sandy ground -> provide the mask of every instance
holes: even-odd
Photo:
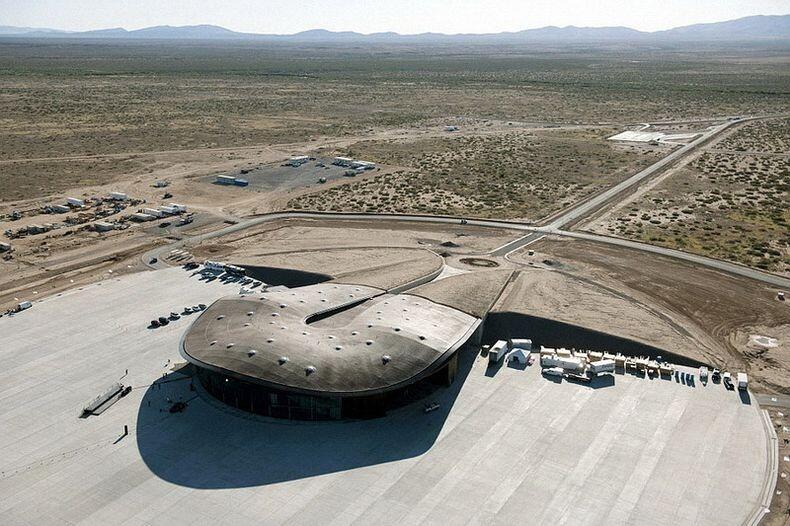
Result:
[[[608,234],[605,229],[624,211],[662,182],[676,174],[686,166],[705,152],[715,148],[720,143],[737,133],[741,126],[736,125],[717,136],[703,147],[698,149],[694,155],[687,156],[681,161],[675,164],[671,168],[666,170],[657,177],[651,178],[645,183],[635,187],[630,194],[618,196],[617,202],[602,208],[600,212],[589,216],[576,225],[576,229],[588,230],[599,233]]]
[[[707,269],[701,269],[672,259],[586,242],[563,240],[544,240],[532,246],[536,251],[534,259],[551,259],[554,267],[574,280],[590,282],[598,289],[608,289],[621,298],[620,309],[612,312],[610,330],[619,329],[635,311],[633,305],[644,304],[659,317],[673,321],[693,338],[682,349],[686,352],[704,355],[720,368],[748,372],[753,388],[773,392],[790,393],[790,376],[786,373],[790,368],[790,304],[776,300],[778,291],[770,286]],[[763,352],[757,352],[746,344],[752,333],[777,338],[781,345]],[[675,345],[671,335],[679,331],[674,325],[667,324],[663,332],[655,335],[654,345],[666,348]],[[644,321],[634,320],[639,323],[628,330],[644,334]],[[604,310],[604,305],[594,300],[586,309]],[[517,261],[530,259],[523,251],[510,256]],[[696,343],[696,350],[688,348]]]
[[[412,247],[427,248],[441,253],[446,252],[456,254],[483,254],[520,237],[521,233],[461,225],[423,225],[393,221],[369,221],[305,220],[299,219],[269,223],[222,238],[208,241],[191,250],[198,257],[222,257],[245,258],[286,251],[355,247]]]
[[[657,309],[617,290],[559,271],[539,269],[529,269],[519,272],[496,306],[495,311],[522,313],[556,320],[646,343],[707,363],[716,359],[712,343],[705,342],[701,331],[696,335],[691,334],[683,320],[676,320]]]

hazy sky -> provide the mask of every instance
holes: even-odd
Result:
[[[790,14],[790,0],[442,0],[0,0],[0,25],[30,26],[72,30],[83,30],[116,27],[131,29],[155,25],[217,24],[238,31],[262,33],[292,33],[307,29],[353,30],[365,33],[384,31],[415,33],[430,31],[449,33],[510,31],[551,25],[604,26],[622,25],[642,30],[654,30],[701,22],[713,22],[757,14]]]

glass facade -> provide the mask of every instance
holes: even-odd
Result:
[[[210,394],[224,403],[244,411],[276,418],[313,421],[322,420],[357,419],[373,418],[385,415],[388,409],[398,407],[424,398],[430,394],[440,385],[449,385],[454,378],[457,370],[457,355],[451,358],[448,363],[430,376],[405,387],[382,394],[352,397],[326,396],[307,395],[275,389],[237,379],[200,367],[196,367],[198,379]]]
[[[204,388],[212,395],[224,403],[242,410],[270,417],[299,420],[336,420],[342,418],[342,401],[340,397],[306,395],[271,389],[263,386],[239,380],[202,368],[198,368],[198,377]]]

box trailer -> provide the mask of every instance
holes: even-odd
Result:
[[[546,356],[541,356],[541,366],[545,368],[548,367],[558,367],[566,371],[581,372],[585,371],[585,365],[582,360],[574,357],[568,357],[557,355],[550,355]]]
[[[744,391],[748,389],[748,378],[746,373],[742,373],[740,372],[738,373],[737,374],[737,383],[738,389]]]
[[[176,215],[179,213],[174,207],[170,206],[160,206],[159,209],[161,212],[167,215]]]
[[[76,207],[81,207],[85,205],[84,200],[76,198],[72,198],[70,197],[66,200],[68,205]]]
[[[128,195],[124,193],[120,192],[110,192],[108,197],[112,200],[120,201],[124,201],[128,200]]]
[[[515,349],[522,349],[528,351],[532,350],[532,339],[511,339],[509,344],[510,348]]]
[[[139,213],[135,213],[131,214],[130,218],[134,221],[142,222],[151,221],[155,219],[156,219],[156,217],[149,214],[138,212]]]
[[[602,359],[589,363],[590,371],[596,374],[609,373],[614,373],[615,369],[615,360]]]
[[[498,363],[503,359],[506,354],[508,350],[508,346],[507,341],[499,340],[493,345],[489,351],[488,357],[490,363]]]
[[[144,208],[139,211],[142,213],[147,214],[159,218],[157,217],[161,217],[164,215],[162,211],[157,209],[149,208]]]
[[[220,175],[216,177],[215,183],[218,184],[231,185],[235,184],[236,180],[236,177],[223,175]]]

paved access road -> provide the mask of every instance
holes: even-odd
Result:
[[[716,136],[735,124],[768,117],[750,117],[734,119],[710,128],[695,140],[671,153],[657,162],[609,189],[587,200],[554,218],[548,225],[540,226],[522,222],[425,215],[356,213],[301,212],[277,212],[246,219],[222,229],[188,238],[147,252],[142,257],[144,263],[152,268],[164,268],[168,266],[161,261],[163,255],[169,251],[242,230],[271,221],[286,219],[382,220],[438,224],[467,224],[473,226],[514,230],[528,232],[525,236],[515,240],[491,252],[491,256],[504,256],[539,240],[548,235],[574,238],[615,245],[683,260],[698,265],[753,279],[779,287],[790,288],[790,279],[736,264],[699,255],[624,239],[587,233],[571,232],[563,228],[596,211],[627,190],[690,154]],[[157,263],[150,263],[156,257]]]
[[[711,128],[696,139],[666,156],[650,166],[618,184],[562,214],[551,222],[548,226],[553,229],[560,229],[590,214],[601,207],[614,197],[674,163],[691,153],[717,135],[736,123],[745,122],[739,118]]]
[[[699,265],[746,277],[780,287],[790,288],[790,279],[732,263],[676,250],[623,239],[593,234],[560,230],[550,227],[536,227],[528,224],[505,221],[467,219],[465,225],[529,232],[525,236],[517,239],[491,252],[491,256],[504,256],[532,243],[548,235],[581,239],[620,246],[631,249],[645,251],[690,262]],[[441,216],[400,215],[310,212],[277,212],[243,220],[236,224],[214,231],[183,239],[174,243],[158,247],[147,252],[141,258],[151,268],[166,268],[170,266],[162,261],[164,255],[171,250],[197,244],[206,240],[226,235],[272,221],[291,219],[345,220],[358,221],[397,221],[434,224],[461,224],[461,219]],[[152,257],[158,259],[157,263],[151,264]]]

